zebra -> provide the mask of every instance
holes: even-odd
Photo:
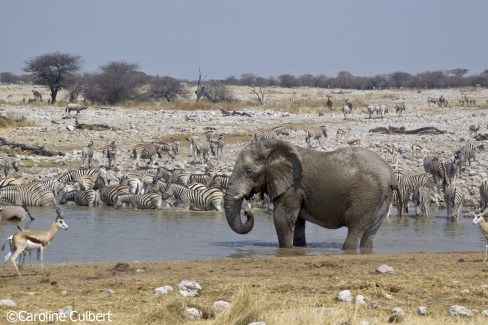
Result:
[[[153,143],[137,143],[132,150],[132,158],[134,162],[134,169],[137,169],[139,159],[149,159],[148,165],[154,165],[157,158],[162,158],[161,145]]]
[[[488,204],[488,179],[483,179],[481,182],[479,190],[480,196],[480,201],[479,205],[480,205],[481,212],[484,212]]]
[[[415,213],[417,217],[418,215],[418,209],[420,206],[421,216],[429,217],[428,212],[432,191],[432,189],[428,187],[424,186],[420,186],[413,194],[412,199],[415,205]]]
[[[153,180],[152,182],[148,184],[144,184],[144,192],[145,194],[158,193],[163,194],[165,189],[167,185],[167,183],[156,176],[153,176]]]
[[[444,199],[446,206],[447,214],[447,218],[453,218],[458,219],[462,206],[464,202],[464,195],[460,187],[452,183],[445,191],[444,195]]]
[[[191,209],[202,210],[214,209],[220,212],[221,208],[221,203],[223,199],[223,195],[222,191],[214,188],[199,189],[191,189],[185,186],[173,183],[169,183],[164,192],[163,197],[166,200],[173,198],[179,203],[189,204]]]
[[[418,188],[422,186],[427,187],[433,190],[434,186],[435,186],[434,179],[432,175],[428,173],[423,173],[419,174],[397,174],[397,179],[399,186],[403,183],[407,187],[409,196],[414,194],[418,189]],[[438,203],[438,199],[436,195],[435,198],[436,204]],[[399,189],[400,192],[403,189]],[[403,195],[401,198],[403,199]]]
[[[270,139],[274,139],[278,138],[279,135],[284,135],[288,136],[289,132],[285,130],[283,126],[278,126],[273,128],[273,129],[269,131],[263,130],[257,131],[257,132],[253,134],[253,137],[252,142],[255,142]]]
[[[106,177],[107,173],[105,167],[101,166],[99,168],[95,169],[78,169],[69,171],[61,175],[58,179],[61,183],[68,184],[73,183],[80,177],[86,175],[90,175],[99,174],[104,176],[102,177]]]
[[[411,195],[411,191],[408,185],[404,184],[399,181],[398,186],[396,191],[393,191],[393,197],[392,201],[390,205],[390,209],[394,202],[396,205],[397,211],[397,215],[398,217],[402,217],[403,212],[408,213],[408,204],[410,200]]]
[[[85,166],[85,162],[87,159],[88,164],[88,168],[91,168],[91,164],[93,157],[94,153],[93,146],[93,140],[91,140],[87,145],[87,147],[84,147],[81,152],[82,158],[82,166]]]
[[[99,194],[98,190],[84,190],[82,191],[75,191],[63,192],[60,201],[59,199],[59,204],[65,204],[69,201],[74,201],[76,205],[81,206],[99,206]]]
[[[41,184],[44,189],[50,191],[56,196],[63,190],[66,184],[65,184],[61,182],[57,179],[48,179],[50,180],[41,181],[37,181],[35,182]]]
[[[439,99],[434,97],[428,97],[427,102],[430,107],[432,103],[435,106],[439,106]]]
[[[187,173],[183,170],[170,170],[165,167],[159,167],[155,176],[159,179],[163,178],[166,183],[175,183],[183,185],[186,185],[188,182],[188,177]]]
[[[229,180],[230,177],[226,175],[215,175],[208,183],[207,181],[207,186],[212,188],[216,188],[224,192],[227,187]]]
[[[144,185],[143,181],[138,177],[125,175],[121,177],[119,181],[119,185],[124,185],[129,186],[131,195],[132,194],[143,194],[144,192]]]
[[[466,160],[471,168],[471,159],[476,161],[476,148],[473,144],[469,143],[468,143],[456,151],[454,155],[455,158],[458,163],[458,170],[460,174],[462,171],[462,167],[463,163],[466,170]]]
[[[108,159],[108,167],[109,169],[112,168],[112,164],[115,159],[117,151],[116,141],[112,141],[110,145],[105,146],[102,150],[102,154],[104,159],[104,165],[106,165],[105,163]]]
[[[5,176],[5,178],[7,178],[11,167],[13,167],[16,173],[17,172],[19,171],[20,160],[16,157],[10,156],[2,156],[4,157],[0,157],[0,169],[3,169]]]
[[[2,178],[4,179],[0,179],[0,188],[6,187],[7,186],[20,185],[21,183],[22,182],[18,179],[12,178]]]
[[[449,183],[455,181],[457,174],[457,163],[455,159],[444,163],[445,175]]]
[[[98,174],[94,174],[92,175],[84,175],[77,178],[75,182],[75,187],[79,190],[96,190],[108,184],[107,178],[102,175]]]
[[[208,162],[209,158],[210,148],[209,142],[205,140],[198,136],[193,136],[193,135],[186,139],[189,141],[190,145],[190,151],[192,155],[195,162],[196,162],[196,158],[200,156],[202,157],[204,162]],[[199,159],[199,160],[201,164],[201,159]]]
[[[123,194],[118,196],[114,204],[114,208],[118,208],[125,204],[129,205],[135,209],[161,209],[162,203],[162,196],[158,194]]]
[[[179,149],[179,141],[175,140],[170,141],[172,142],[167,142],[161,143],[160,148],[161,153],[166,152],[172,159],[176,159],[175,158],[178,153]]]
[[[223,150],[224,144],[224,135],[222,134],[220,134],[219,138],[216,140],[214,140],[210,139],[209,142],[211,152],[217,159],[221,157]]]
[[[197,182],[203,184],[207,184],[210,180],[211,182],[212,177],[211,177],[206,173],[192,173],[194,174],[190,174],[188,181],[188,182],[192,183]]]
[[[102,187],[99,191],[100,199],[101,202],[108,206],[113,206],[118,196],[124,194],[129,194],[130,189],[128,186],[122,185],[115,185],[111,186],[106,186]]]
[[[50,191],[42,189],[36,189],[28,190],[30,184],[24,184],[28,186],[21,187],[22,183],[20,186],[1,188],[0,191],[0,201],[6,201],[11,203],[15,205],[36,206],[50,206],[55,205],[55,199],[54,194]]]
[[[440,187],[441,185],[443,190],[449,186],[449,180],[446,174],[446,170],[445,163],[440,162],[436,157],[435,159],[433,159],[431,164],[429,164],[424,165],[424,168],[426,168],[430,165],[430,169],[425,171],[429,173],[434,177],[434,182],[438,189],[438,192],[440,192]]]

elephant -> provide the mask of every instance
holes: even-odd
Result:
[[[322,152],[307,148],[297,146],[285,141],[274,139],[252,142],[240,152],[229,180],[224,199],[224,207],[227,221],[231,229],[238,234],[245,234],[251,231],[254,225],[253,214],[246,212],[241,220],[241,207],[244,198],[248,199],[258,192],[267,193],[274,205],[273,218],[280,248],[290,248],[294,246],[306,246],[305,220],[328,229],[337,229],[345,226],[349,229],[342,250],[356,252],[359,244],[361,253],[371,253],[375,235],[388,211],[393,197],[393,191],[398,191],[398,184],[392,167],[376,153],[368,149],[360,147],[344,147],[331,152]]]

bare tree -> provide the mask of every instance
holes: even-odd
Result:
[[[234,100],[231,90],[227,87],[221,82],[216,81],[212,81],[212,82],[207,83],[207,87],[205,88],[202,87],[204,95],[207,99],[214,103],[223,102],[230,102]]]
[[[66,53],[55,52],[53,53],[44,54],[30,59],[25,62],[26,65],[24,69],[25,72],[31,73],[34,78],[34,82],[49,87],[51,94],[51,103],[55,103],[58,92],[68,84],[66,84],[68,77],[80,69],[81,56],[77,55],[73,55]]]
[[[265,96],[267,93],[268,92],[266,88],[262,87],[253,87],[250,91],[251,93],[255,95],[255,97],[254,99],[258,101],[261,105],[264,105],[265,101]]]
[[[203,83],[201,70],[199,68],[199,77],[198,79],[197,88],[195,92],[196,96],[197,96],[196,101],[197,103],[201,98],[201,97],[205,95],[205,88],[202,83]]]

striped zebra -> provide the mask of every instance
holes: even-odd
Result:
[[[16,172],[20,171],[19,170],[20,161],[21,160],[16,157],[10,156],[2,156],[4,157],[0,157],[0,169],[4,170],[5,178],[7,178],[11,167],[13,167]]]
[[[214,176],[218,175],[222,175],[224,174],[222,168],[214,165],[210,163],[208,163],[205,167],[205,174],[209,175],[208,176],[213,178]]]
[[[82,148],[81,154],[82,156],[82,166],[85,167],[85,162],[86,160],[88,164],[88,168],[91,168],[91,165],[94,153],[93,146],[93,140],[91,140],[87,145],[86,147]]]
[[[153,177],[153,182],[152,182],[148,184],[144,184],[144,194],[149,194],[154,193],[162,195],[167,185],[167,183],[156,176]]]
[[[394,202],[395,203],[397,210],[397,216],[402,218],[403,212],[408,213],[408,204],[412,195],[409,186],[398,181],[399,183],[396,191],[393,191],[393,197],[390,207],[390,210]]]
[[[4,179],[0,179],[0,188],[2,188],[7,186],[11,186],[20,185],[22,183],[19,179],[11,178],[2,178]]]
[[[318,131],[314,132],[308,131],[310,130],[306,130],[305,142],[306,142],[308,147],[311,148],[312,146],[312,141],[317,141],[319,146],[322,146],[321,141],[322,138],[327,138],[327,130],[325,126],[320,126]]]
[[[167,183],[175,183],[183,185],[186,185],[188,182],[189,175],[182,169],[176,169],[170,170],[167,168],[162,166],[158,168],[156,175],[158,179],[162,179]]]
[[[253,136],[252,142],[262,141],[263,140],[274,139],[278,138],[279,135],[284,135],[288,136],[289,132],[285,130],[283,126],[278,126],[273,128],[273,129],[269,131],[263,130],[257,131]]]
[[[189,184],[190,183],[192,183],[197,182],[202,184],[206,184],[213,178],[208,175],[209,174],[203,173],[191,173],[188,179]]]
[[[112,141],[111,144],[104,147],[103,147],[102,151],[102,155],[104,159],[104,166],[106,166],[106,162],[108,159],[108,168],[110,169],[112,168],[112,164],[115,159],[117,151],[116,141]]]
[[[95,169],[78,169],[69,171],[60,176],[58,179],[61,183],[68,184],[74,183],[80,177],[86,175],[91,175],[98,174],[102,175],[106,178],[107,173],[105,167],[101,166],[99,168]]]
[[[414,202],[415,206],[415,213],[417,217],[418,215],[418,208],[420,208],[421,214],[421,216],[429,217],[428,213],[430,201],[431,199],[432,189],[429,188],[425,186],[420,186],[414,193],[412,197],[412,201]]]
[[[216,188],[224,192],[226,190],[229,180],[230,177],[226,175],[215,175],[206,185],[208,186],[206,187]]]
[[[216,140],[210,139],[209,142],[211,152],[213,156],[217,157],[218,160],[221,156],[223,152],[224,142],[224,135],[222,134],[220,134],[218,139]]]
[[[445,191],[444,195],[444,199],[446,206],[447,214],[447,218],[453,218],[458,219],[462,206],[464,202],[464,195],[460,187],[452,183]]]
[[[484,212],[487,207],[488,203],[488,179],[483,179],[481,182],[479,190],[480,196],[480,201],[479,205],[480,205],[481,212]]]
[[[446,177],[449,183],[449,184],[456,180],[457,174],[457,162],[454,160],[450,160],[452,161],[449,161],[444,164],[445,174]]]
[[[60,201],[59,199],[59,204],[65,204],[70,201],[74,201],[76,205],[81,206],[99,206],[99,194],[97,190],[88,190],[86,191],[77,191],[63,192]]]
[[[342,114],[343,112],[344,119],[347,119],[347,117],[350,113],[351,115],[351,110],[350,106],[346,103],[345,103],[342,109]]]
[[[161,209],[162,203],[162,196],[158,194],[124,194],[118,196],[114,205],[114,208],[119,208],[125,204],[130,206],[135,209]]]
[[[23,184],[17,186],[1,188],[0,191],[0,201],[4,201],[9,202],[15,205],[36,206],[50,206],[55,205],[55,198],[52,192],[47,190],[37,188],[36,189],[34,185],[32,190],[30,190],[29,184],[25,184],[27,186],[22,186]]]
[[[468,143],[456,151],[454,155],[455,158],[458,163],[458,167],[459,175],[462,171],[462,165],[464,165],[464,169],[466,169],[466,161],[471,168],[471,160],[476,160],[476,148],[473,144],[469,143]]]
[[[57,179],[48,179],[50,180],[41,181],[37,181],[35,182],[41,184],[44,189],[50,191],[56,196],[63,190],[66,184],[61,182]]]
[[[133,159],[134,163],[134,169],[137,169],[139,159],[149,159],[148,165],[154,165],[157,159],[162,157],[161,150],[161,145],[153,143],[139,143],[134,146],[131,152],[132,152],[131,158]]]
[[[161,153],[166,153],[174,160],[179,151],[179,146],[180,142],[176,140],[173,140],[169,142],[163,142],[160,147]]]
[[[92,175],[84,175],[76,178],[75,184],[75,188],[79,190],[96,190],[108,185],[108,181],[107,181],[106,177],[103,176],[99,174],[94,174]]]
[[[109,206],[113,206],[118,196],[121,195],[125,194],[129,194],[130,189],[128,186],[122,185],[113,185],[111,186],[105,186],[100,189],[99,192],[100,201],[106,205]]]
[[[409,194],[400,193],[402,200],[405,200],[404,195],[408,195],[409,198],[412,195],[417,191],[419,187],[423,186],[429,188],[433,190],[435,185],[433,175],[426,173],[419,174],[397,174],[397,179],[399,186],[399,192],[405,191]],[[403,190],[400,185],[404,184],[407,188]],[[436,195],[435,198],[436,204],[438,203],[438,199]],[[406,201],[401,201],[404,202]]]
[[[221,208],[221,203],[223,199],[223,194],[220,190],[212,188],[204,188],[206,189],[199,188],[191,189],[185,186],[177,184],[171,183],[166,187],[163,197],[166,200],[174,198],[174,199],[178,204],[189,205],[191,209],[200,210],[207,210],[214,209],[220,212]]]
[[[203,139],[202,137],[192,135],[188,138],[186,139],[189,141],[190,145],[190,151],[192,155],[194,162],[196,162],[196,158],[201,156],[202,159],[199,158],[199,162],[201,163],[203,158],[204,163],[208,162],[209,158],[210,150],[210,146],[208,141]]]

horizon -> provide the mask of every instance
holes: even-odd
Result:
[[[0,53],[0,71],[22,75],[26,60],[46,53],[59,52],[80,55],[82,59],[81,72],[94,73],[101,66],[113,61],[136,63],[141,71],[149,75],[170,76],[179,79],[196,80],[200,69],[207,79],[219,80],[250,74],[265,78],[274,78],[286,74],[297,76],[306,75],[335,77],[340,71],[348,71],[354,76],[368,77],[403,72],[413,75],[430,71],[447,71],[458,68],[468,69],[466,76],[479,74],[488,68],[488,47],[484,31],[484,14],[488,8],[488,2],[477,0],[463,2],[434,0],[426,2],[418,0],[401,3],[384,0],[361,1],[357,0],[345,2],[336,0],[326,2],[312,0],[301,3],[289,0],[250,1],[234,3],[218,0],[207,3],[194,0],[157,2],[146,0],[137,2],[108,0],[104,1],[87,0],[74,11],[72,4],[57,0],[27,0],[20,2],[9,2],[1,4],[0,19],[0,37],[5,45]]]

